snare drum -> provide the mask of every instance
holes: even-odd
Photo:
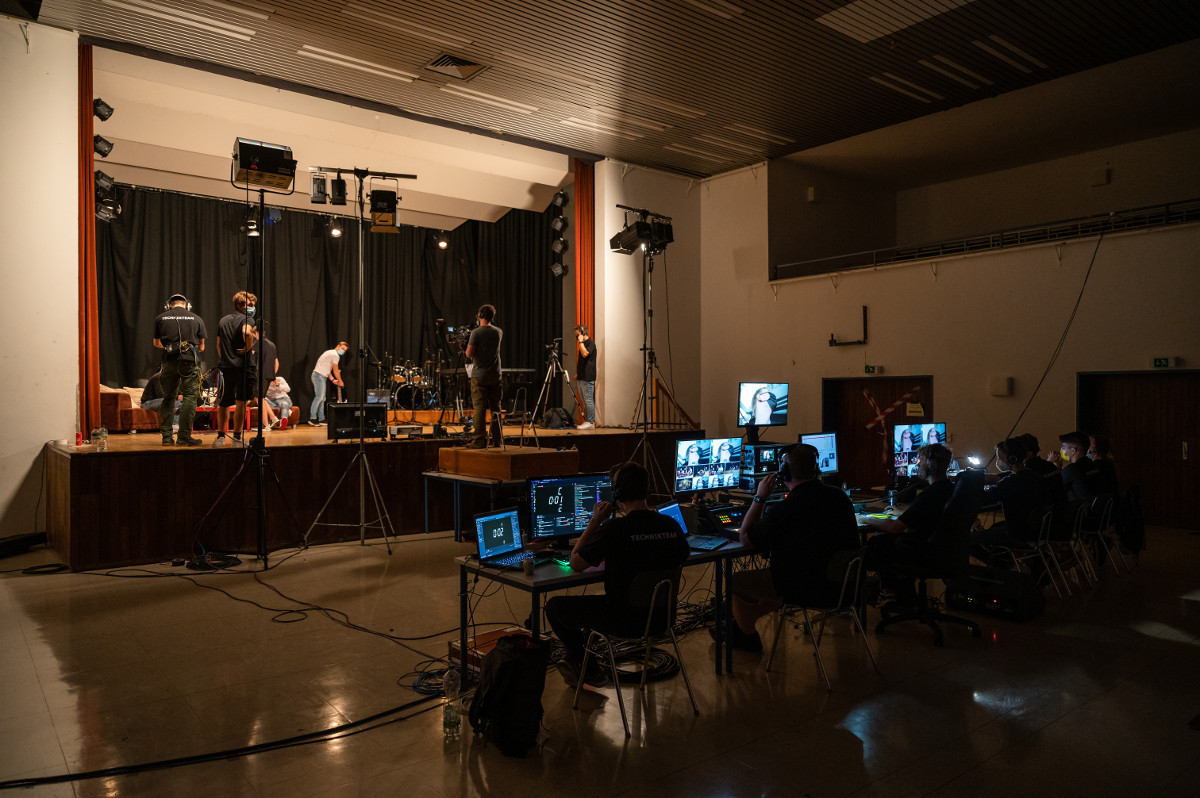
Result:
[[[399,365],[395,365],[392,370],[391,381],[398,384],[404,384],[407,380],[407,370],[403,367]]]

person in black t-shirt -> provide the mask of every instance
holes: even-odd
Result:
[[[1001,473],[993,489],[1001,504],[1005,521],[996,523],[987,529],[973,534],[971,538],[971,555],[986,562],[990,554],[988,546],[1025,547],[1036,542],[1040,529],[1040,517],[1035,517],[1036,513],[1052,502],[1046,480],[1026,467],[1027,452],[1023,441],[1018,437],[997,443],[995,448],[997,465]]]
[[[585,412],[585,421],[576,429],[593,429],[595,425],[595,384],[597,377],[597,367],[598,349],[594,340],[589,335],[589,331],[586,325],[580,324],[575,327],[577,357],[576,380],[579,385],[583,396]]]
[[[174,404],[166,401],[159,409],[160,427],[163,445],[197,446],[201,442],[192,436],[192,427],[199,398],[200,376],[199,355],[204,349],[207,333],[203,320],[191,311],[187,299],[181,294],[173,294],[168,301],[168,308],[155,319],[153,343],[155,347],[163,350],[160,383],[164,396],[182,395],[182,403],[179,414],[179,431],[176,439],[172,431]]]
[[[255,312],[256,296],[245,291],[239,291],[232,299],[236,311],[220,319],[217,339],[219,359],[218,364],[220,375],[218,401],[217,437],[213,444],[216,448],[225,446],[230,406],[235,406],[233,436],[234,444],[241,444],[245,422],[247,401],[254,397],[257,383],[256,365],[247,355],[255,341],[255,330],[253,318]]]
[[[762,642],[755,628],[757,620],[778,608],[783,601],[814,607],[831,606],[837,600],[841,582],[833,584],[826,578],[830,561],[837,552],[861,548],[853,507],[845,492],[819,482],[818,450],[811,445],[797,444],[785,452],[781,459],[778,473],[761,480],[741,525],[740,540],[770,559],[770,569],[735,572],[731,586],[734,627],[730,629],[730,644],[735,648],[757,652],[762,650]],[[766,500],[774,490],[778,478],[788,487],[788,497],[763,513]]]
[[[483,304],[477,314],[479,325],[470,334],[464,355],[473,361],[467,368],[470,380],[473,411],[473,439],[467,448],[484,449],[488,446],[487,410],[492,410],[491,428],[492,446],[501,447],[503,433],[500,419],[501,385],[502,368],[499,348],[503,335],[502,329],[493,324],[496,311],[491,304]]]
[[[1066,492],[1066,501],[1074,503],[1090,502],[1096,495],[1094,484],[1096,465],[1085,455],[1090,445],[1089,436],[1082,432],[1074,431],[1059,436],[1061,459],[1055,458],[1054,463],[1060,467],[1062,482]]]
[[[604,595],[554,596],[545,605],[546,619],[566,650],[558,667],[568,685],[574,687],[578,680],[586,641],[591,629],[632,632],[640,635],[646,621],[646,608],[632,607],[628,599],[634,579],[643,572],[682,566],[690,552],[684,532],[674,520],[649,508],[646,501],[650,490],[650,478],[646,469],[633,462],[615,467],[612,477],[614,505],[603,501],[597,504],[587,527],[575,544],[570,557],[570,569],[578,572],[604,564]],[[614,509],[619,509],[622,517],[613,517]]]
[[[1057,466],[1041,457],[1039,441],[1035,436],[1029,433],[1017,436],[1026,447],[1025,468],[1045,479],[1048,492],[1048,503],[1055,504],[1066,501],[1066,495]]]
[[[923,559],[928,542],[940,523],[946,504],[954,492],[954,483],[948,479],[946,472],[953,457],[952,451],[941,443],[922,446],[918,451],[918,476],[930,483],[898,518],[881,519],[868,517],[865,522],[881,531],[868,542],[865,564],[867,569],[880,572],[881,586],[894,594],[898,602],[904,604],[912,603],[917,598],[913,579],[899,577],[889,566],[919,562]]]

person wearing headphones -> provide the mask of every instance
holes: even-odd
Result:
[[[986,562],[990,554],[989,547],[1024,548],[1036,541],[1040,530],[1040,517],[1035,517],[1037,512],[1052,502],[1047,481],[1027,467],[1027,448],[1021,437],[1013,437],[995,444],[996,462],[1000,475],[988,475],[985,481],[995,484],[993,490],[1001,505],[1004,520],[973,534],[970,543],[971,555]]]
[[[576,380],[581,389],[584,401],[585,413],[585,421],[575,428],[579,429],[595,429],[595,383],[597,375],[597,363],[598,349],[594,340],[590,337],[587,325],[581,324],[574,328],[577,344],[577,357]]]
[[[199,399],[200,381],[199,352],[203,352],[207,335],[204,320],[192,311],[186,297],[178,293],[169,297],[165,311],[155,318],[153,345],[163,350],[160,381],[163,396],[183,396],[179,414],[179,427],[177,435],[173,435],[174,402],[164,402],[159,408],[160,427],[163,445],[199,446],[202,441],[192,436],[192,426]]]
[[[229,424],[229,407],[235,406],[232,437],[235,446],[243,445],[243,431],[245,427],[247,401],[255,397],[257,388],[257,365],[248,355],[255,342],[256,334],[254,320],[256,296],[245,291],[239,291],[233,297],[234,312],[226,315],[219,321],[217,342],[219,379],[217,421],[217,437],[213,443],[213,447],[224,447],[226,443],[226,429]]]
[[[807,444],[796,444],[783,452],[778,472],[762,479],[742,521],[739,536],[740,542],[770,557],[770,568],[735,572],[731,586],[734,625],[729,631],[729,644],[736,649],[758,652],[764,647],[755,626],[758,619],[776,610],[783,601],[808,606],[830,606],[836,601],[840,583],[828,582],[826,572],[835,553],[860,548],[856,517],[850,500],[842,491],[819,481],[818,448]],[[787,497],[764,511],[767,502],[779,480],[787,486]]]
[[[493,305],[483,304],[477,313],[478,327],[471,331],[465,351],[465,356],[473,361],[467,367],[470,382],[473,411],[473,439],[467,448],[484,449],[488,446],[487,410],[492,410],[491,428],[492,446],[499,447],[503,441],[500,414],[502,369],[499,348],[504,332],[493,323],[496,311]]]
[[[570,558],[570,568],[577,573],[604,564],[605,592],[601,595],[555,596],[545,604],[546,619],[566,650],[558,668],[568,686],[575,687],[579,680],[585,645],[591,629],[627,628],[640,634],[646,619],[646,607],[632,607],[628,600],[634,580],[641,572],[681,567],[691,553],[684,532],[676,521],[649,508],[650,475],[642,465],[630,462],[615,467],[612,471],[612,502],[597,502],[587,527],[574,545]]]

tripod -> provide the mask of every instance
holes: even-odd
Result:
[[[357,168],[343,169],[324,167],[312,167],[315,171],[353,174],[357,182],[358,230],[358,355],[363,367],[359,381],[360,397],[358,412],[358,449],[304,536],[304,542],[307,547],[311,533],[319,525],[338,527],[358,527],[361,545],[365,545],[366,531],[368,527],[381,529],[389,556],[392,552],[389,535],[395,537],[395,530],[387,510],[383,495],[372,470],[365,448],[366,424],[366,367],[367,349],[365,343],[364,277],[365,242],[364,185],[368,176],[392,179],[416,179],[416,175],[406,175],[371,171]],[[322,522],[321,518],[348,476],[355,470],[357,466],[359,481],[359,519],[357,524]],[[366,495],[369,488],[377,519],[368,523],[366,515]]]
[[[541,448],[537,436],[537,419],[541,418],[544,423],[544,416],[549,399],[549,391],[556,375],[560,373],[568,389],[573,395],[574,391],[569,374],[562,366],[560,347],[562,339],[557,337],[551,344],[545,347],[548,351],[547,362],[547,369],[543,382],[534,410],[532,427],[536,447]]]

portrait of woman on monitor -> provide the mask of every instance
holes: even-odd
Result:
[[[936,426],[931,426],[927,432],[926,437],[926,444],[937,444],[941,443]]]
[[[905,429],[902,433],[898,451],[903,452],[909,452],[913,450],[913,434],[911,429]]]

